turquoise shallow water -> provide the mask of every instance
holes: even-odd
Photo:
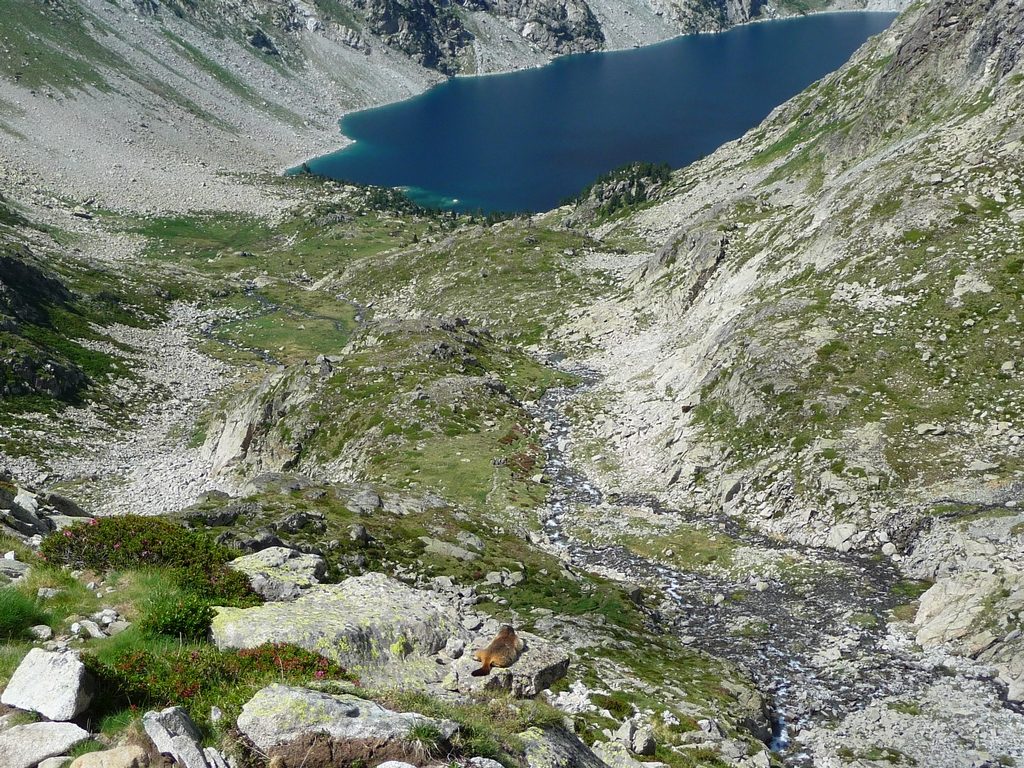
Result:
[[[465,211],[533,211],[549,209],[581,189],[601,173],[632,161],[667,162],[675,167],[686,165],[756,125],[775,107],[816,80],[841,66],[868,37],[885,29],[896,15],[858,12],[826,14],[748,25],[719,34],[685,36],[641,49],[563,57],[541,68],[495,76],[454,78],[412,99],[346,116],[341,122],[342,132],[357,142],[341,151],[308,162],[314,172],[339,179],[406,188],[417,202]]]

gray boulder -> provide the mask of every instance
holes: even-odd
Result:
[[[17,560],[0,557],[0,576],[6,577],[7,579],[14,580],[18,579],[25,575],[31,567],[26,563]]]
[[[91,515],[82,509],[78,504],[64,496],[51,492],[45,491],[36,496],[42,505],[54,509],[58,515],[76,518],[91,518]]]
[[[370,515],[378,511],[383,507],[383,503],[379,495],[371,489],[364,489],[356,492],[346,503],[346,508],[355,514],[366,515]]]
[[[559,728],[542,729],[533,727],[519,735],[524,745],[526,763],[529,768],[607,768],[606,764],[574,734]]]
[[[307,554],[285,547],[270,547],[249,555],[245,555],[230,562],[229,567],[248,576],[252,587],[255,592],[270,601],[291,600],[297,598],[304,590],[319,583],[326,573],[326,563],[320,556]]]
[[[36,712],[53,721],[69,721],[85,710],[92,698],[94,685],[83,664],[73,653],[50,652],[34,647],[26,656],[18,667],[0,698],[0,702],[9,706]]]
[[[493,667],[488,675],[479,677],[473,676],[472,671],[480,667],[480,663],[474,659],[472,653],[466,653],[452,666],[458,690],[464,692],[475,690],[506,691],[519,698],[531,698],[548,688],[567,674],[571,658],[564,650],[532,634],[519,632],[519,636],[526,642],[518,659],[510,667],[504,668]],[[472,647],[477,648],[486,646],[492,638],[482,635]]]
[[[25,536],[42,535],[49,533],[52,528],[44,518],[37,514],[37,505],[28,501],[34,498],[21,493],[14,501],[9,502],[0,512],[0,521],[17,532]],[[28,506],[22,506],[23,502]]]
[[[454,608],[437,600],[434,593],[413,589],[378,572],[350,578],[339,584],[313,586],[293,602],[275,602],[251,608],[218,608],[211,629],[214,642],[222,649],[255,647],[264,643],[292,643],[320,654],[351,669],[382,666],[390,660],[412,654],[431,655],[442,649],[450,637],[459,632],[459,618]]]
[[[174,758],[179,768],[210,768],[202,747],[200,734],[184,709],[177,707],[171,707],[159,712],[153,711],[147,712],[143,718],[143,728],[160,753],[169,755]]]
[[[620,741],[610,741],[608,742],[599,742],[593,746],[593,752],[602,761],[612,768],[661,768],[667,764],[659,762],[641,762],[635,759],[631,751]]]
[[[0,765],[4,768],[33,768],[46,759],[66,754],[76,746],[89,738],[89,733],[73,723],[57,722],[40,722],[16,726],[0,733]]]
[[[632,720],[628,720],[621,725],[615,735],[619,742],[635,754],[646,756],[650,756],[654,754],[656,746],[653,734],[648,727],[638,727]]]
[[[448,557],[469,562],[476,560],[479,555],[464,548],[448,542],[425,536],[421,536],[420,539],[425,545],[425,552],[431,554],[436,554],[444,557]]]
[[[457,725],[448,721],[436,721],[416,713],[398,713],[388,710],[373,702],[350,695],[334,695],[286,685],[274,684],[259,691],[243,708],[237,722],[239,730],[262,750],[291,742],[306,734],[324,734],[336,740],[367,740],[387,743],[404,739],[416,725],[432,724],[447,739],[457,731]]]

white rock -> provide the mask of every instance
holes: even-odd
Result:
[[[14,727],[0,733],[0,765],[4,768],[34,768],[43,761],[49,758],[66,754],[74,747],[89,738],[89,733],[73,723],[55,722],[39,722]]]
[[[999,468],[999,464],[981,460],[976,460],[967,466],[968,471],[977,473],[984,472],[988,472]]]
[[[52,721],[64,721],[71,720],[86,709],[93,695],[93,682],[79,659],[72,653],[49,652],[35,647],[26,656],[18,667],[0,698],[2,704],[40,713]]]
[[[33,638],[42,641],[50,640],[53,636],[53,631],[48,625],[42,624],[44,625],[37,625],[30,627],[29,632]]]
[[[201,745],[201,737],[185,710],[179,707],[171,707],[160,712],[150,711],[143,716],[143,726],[146,733],[153,742],[159,752],[171,755],[178,764],[179,768],[210,768]]]

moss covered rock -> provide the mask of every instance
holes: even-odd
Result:
[[[459,618],[454,608],[440,602],[433,593],[413,589],[379,572],[346,579],[342,584],[313,586],[293,602],[278,602],[245,609],[219,607],[212,623],[213,639],[220,649],[254,647],[264,643],[291,643],[318,653],[356,672],[362,667],[379,666],[396,657],[412,653],[430,655],[442,649],[449,638],[460,631]]]

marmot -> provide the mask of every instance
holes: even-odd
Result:
[[[511,625],[503,625],[494,640],[485,648],[476,650],[473,655],[482,665],[479,669],[472,671],[473,676],[487,676],[493,667],[508,667],[516,661],[526,642],[518,636]]]

